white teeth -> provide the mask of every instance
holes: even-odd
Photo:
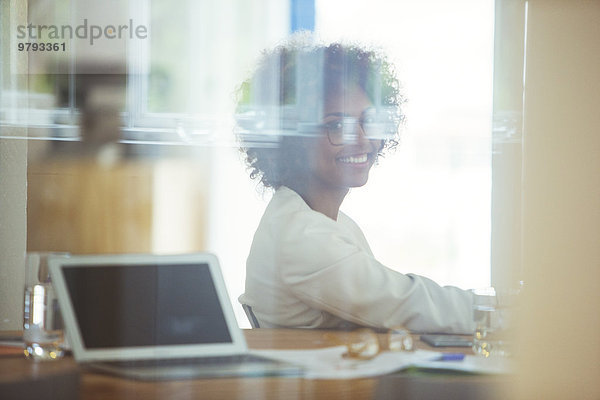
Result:
[[[340,161],[346,163],[355,163],[355,164],[367,162],[368,158],[368,154],[362,154],[364,155],[356,156],[342,157],[338,159]]]

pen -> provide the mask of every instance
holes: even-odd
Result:
[[[434,359],[434,361],[461,361],[465,358],[465,354],[461,353],[444,353],[439,356],[439,357]]]

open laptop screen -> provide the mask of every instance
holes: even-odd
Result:
[[[90,349],[124,347],[220,343],[231,343],[232,339],[221,307],[208,264],[118,265],[88,267],[79,265],[64,266],[64,278],[85,347]]]

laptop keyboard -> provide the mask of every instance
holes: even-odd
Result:
[[[188,358],[158,359],[145,359],[135,360],[117,361],[103,362],[103,364],[110,366],[129,368],[135,367],[140,368],[166,367],[175,366],[209,366],[213,365],[217,366],[221,366],[229,364],[254,363],[272,363],[272,360],[258,356],[247,354],[240,354],[242,355],[220,356],[210,357]]]

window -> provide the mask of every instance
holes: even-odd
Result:
[[[404,273],[412,272],[430,277],[440,284],[450,284],[465,288],[490,285],[492,84],[494,33],[494,1],[468,0],[452,2],[434,0],[401,2],[394,4],[380,0],[365,2],[319,0],[317,4],[316,32],[326,39],[337,38],[379,44],[395,62],[408,100],[406,107],[407,121],[398,151],[380,162],[372,171],[367,190],[358,189],[347,198],[346,211],[358,219],[377,257],[386,265]]]
[[[37,26],[57,26],[60,33],[63,25],[69,25],[74,31],[72,39],[66,41],[66,51],[59,54],[28,53],[29,72],[27,81],[11,92],[6,92],[0,116],[2,123],[28,125],[31,129],[31,136],[51,139],[78,138],[78,124],[82,100],[81,96],[91,84],[123,86],[116,100],[120,105],[123,129],[121,138],[125,142],[143,142],[193,144],[228,141],[231,145],[231,117],[234,92],[261,50],[283,38],[289,31],[289,5],[285,2],[266,0],[252,4],[239,0],[197,2],[189,0],[174,3],[166,0],[134,0],[127,2],[110,1],[102,3],[63,0],[51,3],[29,1],[28,22],[34,25],[32,42],[58,41],[49,37],[49,29],[43,28],[40,35]],[[90,27],[95,24],[100,27],[127,25],[147,27],[147,37],[128,40],[99,40],[89,47]],[[75,30],[85,24],[88,28],[86,38],[80,38]],[[29,101],[13,102],[9,105],[9,100],[24,97]]]

